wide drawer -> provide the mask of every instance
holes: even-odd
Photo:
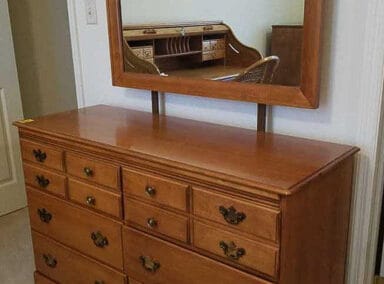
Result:
[[[278,210],[267,208],[260,205],[251,204],[250,202],[243,201],[203,190],[194,188],[193,193],[194,211],[194,215],[211,220],[254,235],[260,237],[273,241],[278,241],[279,223],[279,217],[280,215]]]
[[[61,200],[28,188],[27,193],[29,206],[29,210],[32,228],[37,231],[51,237],[56,240],[87,255],[91,256],[118,269],[122,269],[123,265],[122,254],[121,227],[120,223],[111,219],[78,207]]]
[[[165,235],[169,237],[183,242],[187,242],[188,228],[188,218],[165,210],[126,198],[125,201],[125,220],[146,228],[149,230],[157,232]]]
[[[187,211],[187,195],[188,185],[167,179],[150,175],[127,169],[123,169],[123,187],[125,192],[132,195],[167,206],[175,208],[183,211]]]
[[[69,199],[80,204],[88,207],[88,208],[104,212],[104,213],[120,218],[122,217],[122,213],[121,194],[102,189],[102,188],[90,185],[73,179],[68,179],[68,191]]]
[[[43,144],[32,142],[27,140],[21,139],[20,141],[22,157],[24,160],[37,163],[44,166],[61,171],[65,170],[64,169],[63,164],[63,151],[61,150],[50,147]]]
[[[157,284],[168,284],[172,283],[183,284],[209,284],[213,283],[230,284],[236,283],[249,284],[264,284],[271,283],[240,271],[195,253],[142,233],[130,228],[124,227],[123,232],[124,247],[125,269],[128,275],[146,284],[156,283]]]
[[[237,234],[230,233],[196,221],[194,221],[194,236],[193,238],[194,246],[217,255],[239,265],[245,266],[270,276],[275,277],[277,272],[278,264],[278,249],[275,247],[259,243],[240,236]]]
[[[68,174],[91,181],[114,189],[119,189],[119,168],[117,165],[113,165],[106,162],[101,161],[87,158],[73,153],[66,153],[66,166]]]
[[[66,190],[66,178],[64,175],[58,174],[48,170],[46,170],[40,167],[36,167],[26,163],[23,164],[24,169],[24,173],[25,179],[26,184],[32,186],[41,190],[49,192],[60,196],[65,198]]]
[[[53,281],[46,277],[40,273],[36,271],[34,274],[34,276],[35,284],[54,284],[57,283]]]
[[[77,283],[81,284],[86,283],[119,283],[124,284],[126,280],[123,274],[115,270],[88,258],[75,251],[64,246],[36,232],[32,231],[32,235],[36,269],[51,279],[60,283]]]

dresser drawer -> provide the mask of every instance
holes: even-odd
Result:
[[[82,205],[86,206],[90,209],[94,209],[119,218],[122,218],[122,213],[121,194],[112,192],[101,188],[84,183],[70,178],[68,181],[68,193],[69,199]]]
[[[35,230],[49,236],[56,240],[85,254],[95,258],[116,268],[122,269],[122,252],[121,229],[121,224],[113,220],[80,208],[69,203],[32,189],[27,189],[31,227]]]
[[[225,258],[239,265],[245,266],[270,276],[275,277],[277,272],[278,264],[278,249],[274,247],[257,242],[251,240],[240,236],[237,234],[230,233],[196,221],[194,221],[194,234],[193,241],[195,247],[199,248]]]
[[[231,227],[247,233],[273,241],[278,242],[279,218],[280,215],[278,210],[270,209],[259,205],[251,204],[250,202],[242,201],[233,198],[199,189],[193,189],[194,215],[227,225]]]
[[[75,251],[64,246],[36,232],[32,231],[32,235],[36,268],[39,271],[51,279],[60,283],[77,283],[81,284],[86,283],[126,283],[125,275],[115,270],[88,258]],[[44,282],[47,283],[54,283],[52,282]]]
[[[126,221],[131,222],[138,225],[146,228],[153,231],[163,234],[169,237],[183,242],[187,242],[188,228],[188,217],[178,215],[162,209],[129,199],[125,199],[125,217]]]
[[[114,189],[119,189],[119,167],[108,163],[83,157],[76,154],[71,153],[67,153],[66,158],[66,165],[68,174],[85,179]]]
[[[125,192],[132,195],[164,205],[178,209],[183,211],[187,211],[187,195],[188,185],[166,179],[126,169],[123,169],[123,187]]]
[[[204,284],[212,283],[231,284],[235,283],[248,284],[265,284],[270,283],[217,262],[169,243],[125,227],[123,230],[125,267],[127,274],[140,281],[146,284],[168,284],[172,283],[183,284]]]
[[[27,161],[34,162],[56,170],[62,171],[64,170],[63,163],[63,151],[47,146],[43,144],[33,142],[26,140],[22,139],[20,140],[21,148],[22,158]]]
[[[54,284],[57,283],[49,279],[40,273],[39,272],[35,272],[34,275],[35,284]]]
[[[24,167],[24,172],[25,180],[26,184],[32,186],[41,190],[49,192],[60,196],[65,198],[66,190],[66,176],[52,172],[48,170],[43,169],[40,167],[36,167],[26,163],[22,166]]]

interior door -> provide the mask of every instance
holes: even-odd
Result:
[[[12,125],[13,121],[23,119],[22,111],[20,93],[16,66],[7,0],[0,0],[0,216],[26,206],[26,201],[20,154],[17,130]]]

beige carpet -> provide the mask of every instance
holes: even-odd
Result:
[[[31,238],[28,213],[27,209],[23,209],[5,216],[0,217],[0,284],[33,284],[34,282],[33,278],[34,266]]]

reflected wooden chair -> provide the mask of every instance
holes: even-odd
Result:
[[[266,57],[261,59],[249,67],[243,72],[236,77],[233,81],[248,83],[263,84],[271,84],[275,73],[279,65],[280,61],[279,57],[275,56]]]

